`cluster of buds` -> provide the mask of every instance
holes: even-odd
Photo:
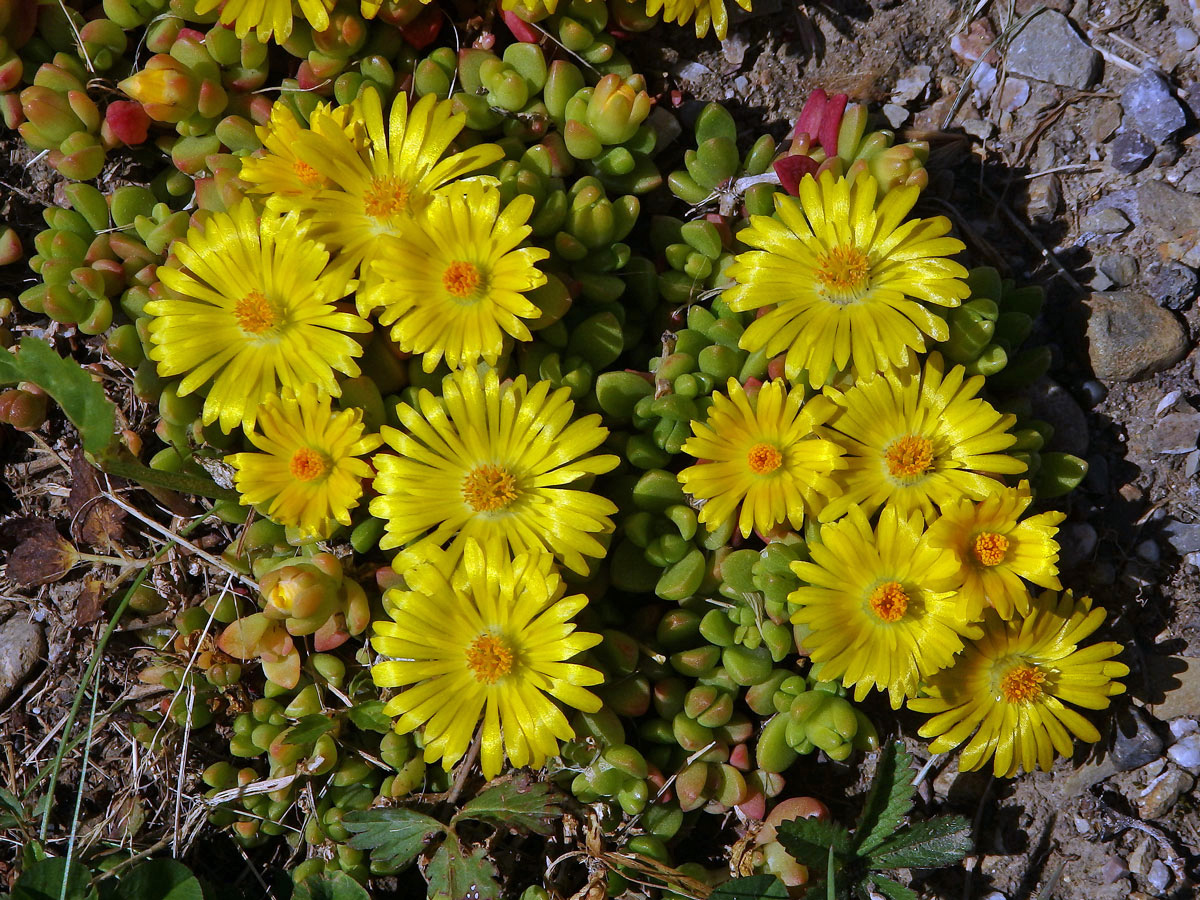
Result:
[[[724,647],[738,644],[754,650],[765,646],[775,664],[797,651],[786,599],[786,590],[795,587],[798,581],[788,567],[793,560],[808,558],[805,543],[792,534],[785,540],[771,542],[763,551],[744,549],[730,551],[724,547],[716,553],[717,574],[721,581],[718,592],[730,601],[730,605],[717,607],[706,613],[701,623],[701,632],[710,643]],[[763,590],[764,585],[770,588],[769,594]]]
[[[612,74],[629,75],[633,71],[629,61],[616,47],[615,35],[606,31],[610,21],[610,7],[607,0],[571,0],[557,4],[554,14],[550,14],[540,0],[526,0],[514,9],[503,13],[504,21],[518,41],[538,44],[549,36],[570,53],[584,60],[603,75]],[[643,12],[634,11],[629,3],[620,3],[621,14],[614,22],[622,32],[644,31],[654,23]]]
[[[741,200],[747,214],[770,214],[773,210],[772,196],[779,186],[771,179],[760,179],[770,168],[776,153],[776,144],[769,134],[761,136],[742,157],[738,152],[736,124],[728,111],[718,104],[710,103],[702,109],[693,126],[696,148],[685,150],[684,169],[673,172],[668,178],[668,186],[677,197],[695,207],[718,199],[721,213],[726,215],[734,211],[735,200]],[[749,182],[742,190],[730,192],[727,187],[744,177]]]
[[[778,670],[761,685],[760,698],[769,698],[775,714],[762,728],[756,747],[756,759],[759,767],[767,771],[782,772],[790,768],[798,756],[820,749],[832,759],[845,761],[854,750],[873,750],[878,748],[878,734],[870,720],[845,697],[845,689],[835,683],[809,681],[784,670]]]
[[[57,53],[53,62],[44,64],[36,72],[33,85],[19,92],[22,121],[18,129],[29,148],[47,153],[48,162],[65,177],[78,181],[96,178],[105,163],[105,151],[100,139],[101,113],[94,100],[89,96],[86,84],[87,74],[81,62],[75,57],[65,53]]]
[[[186,231],[187,214],[172,212],[165,204],[157,203],[151,191],[137,186],[120,187],[107,196],[88,184],[71,184],[65,188],[70,208],[50,207],[42,213],[48,227],[34,238],[36,252],[29,264],[42,282],[20,293],[18,300],[28,310],[77,327],[85,334],[98,334],[107,330],[113,322],[115,304],[131,318],[136,318],[170,242]]]

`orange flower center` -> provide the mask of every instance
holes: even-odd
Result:
[[[915,435],[906,435],[893,442],[885,452],[885,459],[890,476],[901,478],[912,478],[925,473],[932,466],[933,456],[933,445],[928,439]]]
[[[1004,561],[1010,544],[1008,539],[1001,534],[990,532],[981,532],[974,540],[972,546],[973,555],[981,565],[991,567],[999,564]]]
[[[884,622],[893,623],[901,619],[907,611],[909,598],[900,583],[893,581],[878,585],[872,592],[869,599],[871,610]]]
[[[454,261],[445,269],[442,280],[445,290],[452,295],[461,299],[465,299],[473,295],[481,282],[481,275],[477,266],[473,263],[462,261]]]
[[[755,473],[761,475],[769,474],[779,468],[783,460],[782,454],[775,446],[765,443],[760,443],[752,447],[747,456],[747,462],[751,470]]]
[[[317,170],[307,163],[297,158],[293,163],[293,170],[298,179],[304,184],[309,187],[315,187],[322,183],[323,178]]]
[[[1000,679],[1000,690],[1005,700],[1011,703],[1027,702],[1037,699],[1042,693],[1042,685],[1045,679],[1045,675],[1037,666],[1026,663],[1020,663],[1008,669]]]
[[[298,480],[304,482],[312,481],[326,474],[330,468],[329,460],[322,454],[307,447],[300,447],[294,454],[289,465],[289,470],[292,476]]]
[[[476,512],[490,512],[507,508],[517,497],[516,478],[502,466],[482,465],[472,470],[465,478],[462,487],[462,491],[465,502]]]
[[[825,251],[817,257],[817,278],[825,288],[829,299],[842,303],[846,303],[859,299],[869,285],[870,263],[865,253],[855,247],[847,245],[841,245]]]
[[[259,335],[276,325],[276,317],[274,309],[262,292],[256,290],[251,292],[238,301],[234,308],[234,314],[242,330],[248,334]]]
[[[371,185],[364,195],[364,210],[367,215],[381,221],[394,215],[406,212],[409,204],[411,192],[407,183],[395,177],[377,177],[372,181]]]
[[[514,656],[512,651],[501,638],[491,634],[483,634],[476,638],[466,652],[467,663],[477,681],[491,685],[504,676],[509,674],[513,668]]]

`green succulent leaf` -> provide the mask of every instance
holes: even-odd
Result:
[[[852,839],[847,829],[835,823],[809,818],[799,818],[782,822],[777,828],[777,840],[794,859],[810,868],[823,871],[827,865],[830,848],[838,856],[847,857],[852,854]]]
[[[732,879],[717,887],[709,896],[709,900],[785,900],[789,896],[786,887],[776,876],[765,874]]]
[[[60,356],[47,342],[37,338],[27,337],[21,340],[17,354],[0,353],[0,383],[32,382],[46,392],[60,407],[79,432],[85,451],[95,454],[110,446],[115,439],[115,406],[106,396],[103,388],[74,360]]]
[[[900,742],[892,742],[882,748],[877,769],[855,829],[855,851],[866,856],[896,832],[905,817],[911,809],[915,792],[911,757]]]
[[[874,869],[913,868],[928,868],[951,865],[961,860],[972,848],[971,827],[969,822],[961,816],[943,816],[928,821],[916,823],[901,830],[877,847],[870,855],[870,867]]]
[[[875,875],[872,879],[875,891],[890,900],[919,900],[918,894],[906,886],[886,877]]]
[[[348,842],[353,849],[370,850],[372,858],[386,865],[404,866],[411,862],[422,850],[430,839],[446,831],[445,825],[433,818],[406,808],[376,808],[346,813],[343,822],[346,829],[354,833]]]
[[[332,718],[319,712],[302,718],[287,732],[286,743],[293,745],[310,744],[334,727],[334,722]]]
[[[562,815],[561,797],[547,783],[534,780],[528,773],[518,773],[512,776],[495,781],[469,802],[457,814],[454,819],[467,818],[482,821],[494,825],[548,835],[551,830],[550,821]]]
[[[500,888],[496,878],[496,870],[482,846],[467,850],[462,847],[454,833],[450,833],[434,856],[425,872],[428,883],[428,900],[460,900],[465,897],[470,897],[474,900],[499,900]]]
[[[112,896],[116,900],[203,900],[203,891],[200,883],[187,866],[170,859],[155,859],[140,863],[120,879]]]
[[[292,900],[370,900],[370,894],[358,882],[343,872],[336,871],[332,872],[323,872],[309,877],[296,885]]]

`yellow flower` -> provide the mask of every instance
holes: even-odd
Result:
[[[234,481],[243,505],[261,506],[265,515],[278,523],[299,529],[302,538],[328,537],[335,521],[348,526],[351,522],[349,511],[357,506],[363,491],[362,481],[373,474],[368,463],[357,458],[376,449],[382,441],[376,434],[364,437],[361,410],[353,409],[333,413],[329,395],[320,395],[314,383],[303,386],[297,398],[269,397],[257,420],[262,434],[250,431],[246,436],[260,452],[242,452],[225,458],[237,471]]]
[[[392,240],[386,253],[375,262],[376,285],[367,302],[383,308],[379,315],[380,324],[391,325],[391,337],[405,353],[423,354],[423,369],[431,373],[444,356],[450,369],[475,365],[481,360],[493,366],[503,350],[505,333],[523,342],[532,339],[524,320],[537,318],[542,312],[524,294],[547,282],[535,265],[550,254],[541,248],[518,248],[531,231],[526,223],[535,205],[531,195],[519,195],[501,212],[499,190],[476,182],[465,184],[461,193],[447,191],[433,199],[419,227],[402,239]]]
[[[352,121],[364,129],[367,138],[364,148],[342,129],[301,130],[296,136],[295,156],[333,185],[298,205],[311,219],[313,236],[323,241],[334,251],[337,265],[352,269],[361,264],[361,278],[368,283],[375,277],[369,266],[389,245],[379,239],[384,236],[409,237],[418,227],[416,218],[425,212],[439,189],[502,158],[503,150],[493,143],[478,144],[461,152],[446,154],[464,126],[465,115],[452,113],[453,104],[428,93],[410,109],[406,92],[395,96],[386,126],[378,92],[369,88],[352,105]],[[287,198],[271,199],[268,203],[293,209],[293,202]],[[362,304],[363,291],[359,292],[360,311],[366,314]]]
[[[523,376],[502,385],[494,369],[481,375],[471,368],[445,377],[442,398],[422,389],[416,408],[401,403],[396,410],[404,431],[384,426],[383,437],[400,455],[377,454],[373,461],[379,473],[373,484],[380,495],[370,502],[370,512],[388,523],[380,547],[439,546],[451,540],[451,555],[460,554],[466,540],[498,541],[515,554],[535,550],[547,550],[576,572],[587,572],[584,556],[601,557],[606,549],[593,535],[610,533],[615,505],[601,496],[570,487],[572,481],[613,470],[619,459],[612,455],[586,456],[603,442],[608,433],[596,414],[571,422],[573,407],[567,387],[551,393],[549,382],[539,381],[529,388]]]
[[[1092,723],[1066,703],[1094,711],[1108,708],[1111,697],[1124,692],[1124,686],[1112,680],[1128,675],[1128,666],[1111,659],[1123,650],[1116,642],[1103,642],[1082,648],[1078,645],[1098,628],[1105,618],[1104,609],[1091,610],[1091,598],[1073,599],[1069,591],[1058,597],[1048,590],[1039,597],[1026,617],[1005,621],[994,610],[987,610],[982,635],[969,644],[954,666],[934,676],[921,698],[911,700],[908,706],[918,712],[934,714],[918,733],[932,740],[931,752],[945,753],[971,738],[958,762],[963,772],[979,768],[994,755],[993,770],[998,777],[1011,777],[1020,769],[1049,771],[1055,752],[1069,758],[1073,751],[1071,735],[1090,743],[1101,737]]]
[[[1029,613],[1031,598],[1023,579],[1045,588],[1061,590],[1057,569],[1059,546],[1055,539],[1058,524],[1065,518],[1065,513],[1050,511],[1018,521],[1032,501],[1027,481],[1022,481],[1018,488],[1001,488],[979,503],[964,499],[945,507],[940,518],[931,524],[928,533],[930,545],[951,554],[958,562],[962,586],[959,590],[959,609],[966,619],[977,620],[986,606],[994,607],[1002,619],[1011,618],[1015,608],[1022,616]]]
[[[907,363],[910,350],[925,351],[925,335],[942,342],[949,336],[945,320],[924,304],[954,307],[969,295],[964,267],[946,257],[962,251],[963,243],[946,235],[951,223],[944,217],[904,221],[920,193],[914,186],[893,189],[879,199],[879,187],[873,176],[862,174],[852,182],[826,172],[818,180],[809,175],[801,181],[798,198],[776,193],[776,216],[752,216],[750,227],[738,233],[739,241],[757,249],[740,254],[728,271],[738,284],[723,295],[731,308],[740,311],[772,307],[745,330],[739,345],[752,352],[763,348],[770,357],[784,352],[787,378],[820,386],[851,364],[860,377]]]
[[[728,24],[728,14],[723,0],[647,0],[647,14],[652,16],[663,10],[663,20],[683,25],[694,19],[695,34],[699,38],[705,37],[711,25],[718,39],[725,40]],[[737,0],[737,5],[746,11],[751,11],[751,0]]]
[[[683,444],[682,450],[702,461],[677,475],[687,492],[704,503],[698,519],[714,531],[735,517],[741,504],[738,528],[745,538],[755,529],[761,534],[786,521],[794,530],[802,527],[805,516],[810,515],[841,490],[829,475],[842,465],[840,446],[816,436],[814,429],[826,421],[836,408],[826,398],[818,396],[805,403],[803,388],[788,392],[780,379],[766,383],[753,395],[748,396],[736,379],[729,378],[726,395],[715,392],[706,422],[691,422],[694,435]]]
[[[334,183],[296,155],[297,137],[306,129],[285,102],[277,101],[272,107],[269,122],[264,126],[257,126],[256,132],[263,145],[263,150],[242,159],[240,178],[251,186],[251,190],[277,199],[274,204],[277,208],[298,208],[304,201],[311,200],[319,191],[333,187]],[[350,119],[351,107],[345,106],[332,109],[322,102],[310,114],[307,128],[319,132],[343,133],[353,140],[358,124]],[[288,198],[290,202],[283,203],[281,198]]]
[[[574,733],[556,702],[592,713],[601,707],[600,699],[584,688],[603,682],[600,672],[567,660],[601,642],[600,635],[575,631],[571,619],[588,603],[582,594],[563,598],[564,586],[547,553],[523,553],[510,560],[506,550],[494,543],[483,549],[474,541],[467,541],[459,571],[454,557],[436,549],[403,573],[408,590],[392,589],[385,594],[385,606],[392,621],[376,621],[372,646],[390,660],[374,664],[371,675],[378,686],[405,688],[385,704],[385,713],[396,718],[395,728],[400,734],[422,728],[426,763],[440,759],[448,771],[467,751],[477,724],[482,720],[481,763],[485,779],[500,773],[506,755],[513,765],[540,767],[559,750],[558,740],[570,740]]]
[[[916,694],[919,681],[950,664],[963,645],[960,635],[976,636],[978,629],[959,618],[952,588],[956,565],[952,558],[931,548],[922,538],[924,524],[919,513],[902,519],[893,508],[883,510],[874,533],[864,514],[856,506],[843,521],[821,527],[821,542],[808,544],[812,562],[794,561],[790,567],[803,583],[787,599],[798,607],[791,620],[809,631],[801,642],[824,680],[841,679],[845,687],[855,686],[855,699],[861,702],[873,686],[888,692],[893,709]]]
[[[244,38],[251,30],[255,31],[259,40],[265,44],[274,36],[276,42],[283,43],[290,36],[293,26],[293,0],[197,0],[195,7],[197,13],[206,14],[221,4],[220,23],[224,25],[232,25],[238,38]],[[335,5],[336,0],[297,0],[301,12],[315,31],[324,31],[329,25],[329,13]]]
[[[505,11],[515,12],[519,18],[527,22],[537,22],[555,13],[559,0],[501,0],[501,8]]]
[[[153,347],[149,353],[162,377],[184,376],[177,391],[188,395],[210,382],[201,420],[207,425],[217,420],[226,433],[239,424],[252,429],[261,405],[282,388],[295,392],[309,382],[331,395],[341,396],[334,371],[356,377],[360,371],[354,360],[363,348],[347,333],[369,332],[371,326],[357,315],[339,312],[333,304],[350,290],[347,278],[325,270],[328,254],[320,244],[308,238],[297,215],[264,214],[260,222],[251,202],[246,199],[232,214],[216,213],[173,245],[173,253],[183,267],[161,266],[156,274],[170,293],[145,305]]]
[[[983,376],[966,377],[965,368],[956,365],[947,374],[940,353],[929,356],[923,371],[890,371],[862,380],[844,394],[826,390],[841,410],[830,420],[828,436],[846,446],[848,467],[836,475],[845,492],[829,503],[820,515],[822,521],[834,520],[856,505],[869,516],[882,505],[894,506],[904,518],[917,509],[929,520],[934,517],[934,504],[942,508],[966,496],[980,501],[1004,486],[991,475],[1023,473],[1026,463],[1000,452],[1016,442],[1008,431],[1016,417],[998,412],[976,395],[984,384]]]

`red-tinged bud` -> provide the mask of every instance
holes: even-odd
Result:
[[[23,257],[23,249],[17,232],[9,226],[0,224],[0,266],[9,265],[20,261]]]
[[[104,283],[103,290],[104,296],[113,297],[122,291],[127,283],[124,270],[120,263],[114,260],[100,260],[92,264],[92,270],[99,274]]]
[[[306,60],[300,64],[296,75],[299,91],[323,95],[332,94],[333,86],[333,78],[338,72],[332,70],[332,74],[328,74],[331,69],[326,66],[332,67],[336,61],[344,65],[343,61],[328,60],[327,64],[323,57],[319,69],[326,74],[319,74],[310,61]]]
[[[207,79],[201,82],[197,103],[197,109],[200,115],[206,118],[214,118],[220,115],[228,104],[228,95],[218,81]]]
[[[540,31],[516,15],[514,11],[502,11],[502,18],[509,29],[518,41],[530,43],[538,43],[542,36]]]
[[[22,60],[10,47],[8,43],[4,38],[0,37],[0,92],[11,91],[19,85],[24,71]]]
[[[26,44],[34,34],[37,25],[38,7],[38,0],[4,0],[0,5],[0,30],[9,41],[14,49],[18,49]]]
[[[21,431],[32,431],[44,424],[47,415],[48,399],[44,392],[32,384],[27,384],[26,389],[14,388],[0,392],[0,422],[4,422]]]
[[[321,32],[313,31],[313,45],[319,52],[333,56],[338,56],[344,59],[354,54],[361,49],[366,40],[367,34],[365,22],[356,15],[343,10],[338,10],[331,15],[329,26]]]
[[[97,177],[103,168],[105,160],[105,152],[103,147],[95,137],[85,132],[76,132],[63,141],[58,150],[51,151],[48,155],[48,161],[57,170],[67,178],[78,181],[86,181]]]
[[[785,377],[786,365],[786,358],[785,354],[781,354],[769,360],[767,369],[769,378],[774,379],[780,379]]]
[[[169,53],[174,43],[183,29],[184,23],[182,19],[172,16],[167,16],[149,24],[146,31],[145,46],[153,53]]]
[[[0,114],[7,129],[15,131],[26,121],[18,93],[14,92],[0,93]]]
[[[25,88],[19,96],[26,121],[20,129],[22,135],[33,149],[42,150],[51,149],[75,132],[79,131],[82,124],[72,110],[66,97],[46,87],[36,85]]]
[[[116,141],[129,146],[136,146],[147,141],[151,119],[140,103],[129,101],[113,101],[107,107],[105,113],[105,122],[102,132],[106,137],[110,135]]]
[[[378,11],[374,17],[389,24],[399,27],[405,26],[416,19],[427,8],[421,0],[389,0],[379,5]]]
[[[818,168],[818,162],[806,155],[795,154],[781,157],[773,163],[773,167],[780,180],[781,185],[787,193],[793,196],[797,196],[800,183],[806,175],[815,175]]]
[[[73,90],[67,92],[67,99],[70,107],[83,126],[84,130],[94,133],[99,130],[101,118],[99,110],[94,101],[89,97],[85,91]]]
[[[196,113],[200,90],[199,81],[189,68],[171,56],[159,54],[150,59],[144,69],[119,83],[118,87],[127,95],[141,104],[150,118],[156,121],[175,124]]]
[[[408,43],[418,50],[423,50],[434,42],[440,33],[445,16],[435,3],[425,7],[413,22],[400,27],[401,32]]]

